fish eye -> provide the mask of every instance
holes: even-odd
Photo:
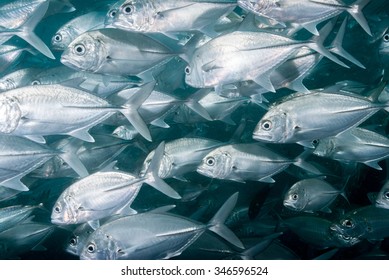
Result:
[[[316,146],[317,145],[319,144],[319,139],[316,139],[312,141],[312,144]]]
[[[122,11],[126,14],[131,14],[133,11],[133,5],[129,4],[128,4],[124,6],[123,5]]]
[[[384,197],[385,199],[389,199],[389,191],[384,193]]]
[[[61,213],[62,209],[60,205],[59,204],[54,207],[54,212],[57,213]]]
[[[79,44],[75,46],[74,49],[77,55],[83,55],[85,52],[85,46],[81,44]]]
[[[62,37],[61,34],[56,34],[54,37],[54,41],[58,42],[62,41]]]
[[[76,237],[72,237],[69,242],[71,246],[76,246],[77,244],[77,238]]]
[[[348,241],[349,240],[351,239],[351,236],[347,235],[342,235],[342,237],[343,239]]]
[[[39,80],[36,80],[32,81],[31,85],[40,85],[41,84]]]
[[[383,39],[385,42],[389,42],[389,33],[386,33],[383,37]]]
[[[214,166],[215,162],[215,159],[212,157],[208,157],[206,160],[206,164],[209,166]]]
[[[87,251],[90,253],[94,253],[96,249],[96,248],[95,244],[91,243],[90,243],[87,248]]]
[[[117,13],[117,10],[115,9],[111,9],[113,10],[110,10],[108,14],[110,16],[108,17],[114,18]]]
[[[295,194],[292,194],[291,198],[296,201],[298,198],[298,194],[294,193]]]
[[[344,219],[346,220],[343,220],[341,224],[343,225],[341,226],[344,226],[348,228],[352,228],[353,226],[353,222],[350,220],[348,219]]]
[[[191,68],[188,66],[186,66],[184,71],[185,71],[186,74],[190,74],[191,72]]]
[[[261,123],[263,124],[261,125],[262,129],[267,130],[265,131],[269,131],[272,127],[272,122],[268,120],[265,121]]]

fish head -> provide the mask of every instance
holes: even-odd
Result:
[[[154,19],[157,15],[149,1],[127,0],[122,3],[115,14],[112,19],[111,25],[118,28],[138,32],[147,32],[152,24]]]
[[[118,259],[122,253],[120,249],[115,241],[112,236],[104,232],[104,229],[99,228],[89,236],[80,254],[80,259],[91,260],[109,260]]]
[[[345,215],[347,216],[343,217],[338,221],[334,223],[330,226],[330,230],[332,231],[332,234],[342,238],[346,240],[358,239],[362,237],[363,237],[366,232],[367,228],[363,221],[358,219],[355,215]]]
[[[305,188],[298,183],[300,182],[298,182],[292,186],[288,191],[285,196],[283,201],[283,205],[288,208],[295,211],[303,211],[306,206],[308,203],[308,199],[306,193]]]
[[[223,151],[222,147],[212,151],[204,157],[201,164],[197,167],[197,172],[205,176],[212,178],[224,179],[228,177],[233,171],[232,156],[228,151]]]
[[[51,221],[53,224],[62,225],[74,224],[79,223],[78,207],[76,202],[74,198],[74,194],[70,193],[69,190],[65,190],[60,196],[57,200],[53,207],[51,215]]]
[[[3,95],[0,99],[0,132],[3,133],[12,133],[18,126],[22,116],[22,112],[20,108],[18,99],[14,97],[4,96]]]
[[[362,241],[360,238],[347,235],[344,235],[338,232],[334,232],[336,231],[332,232],[331,233],[331,239],[332,239],[338,243],[338,247],[350,247]]]
[[[288,140],[293,137],[293,132],[291,132],[289,128],[290,124],[290,121],[287,113],[278,110],[274,110],[270,109],[258,123],[255,128],[253,132],[253,139],[260,141],[276,143],[284,143],[289,142]]]
[[[88,223],[85,223],[80,225],[80,226],[76,228],[67,241],[65,249],[68,253],[79,256],[88,238],[94,231],[90,226]]]
[[[58,50],[60,51],[65,50],[68,45],[73,41],[73,39],[77,37],[77,32],[72,27],[68,27],[57,31],[58,32],[52,37],[51,41],[51,45],[54,50]]]
[[[387,182],[381,189],[378,194],[376,199],[375,204],[377,207],[389,209],[389,182]]]
[[[384,34],[382,38],[381,42],[379,46],[379,51],[380,55],[384,56],[388,56],[389,54],[389,27]]]
[[[335,147],[335,143],[332,136],[327,138],[313,140],[312,143],[315,148],[314,147],[313,154],[314,154],[320,157],[331,157],[332,153],[333,154]]]
[[[82,34],[72,41],[67,47],[63,53],[61,57],[61,63],[73,69],[78,70],[82,70],[92,72],[98,71],[100,67],[103,62],[103,60],[107,58],[107,53],[103,42],[98,38],[87,32],[87,33]]]

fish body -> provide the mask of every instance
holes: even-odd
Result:
[[[298,28],[304,28],[314,34],[318,34],[316,27],[319,23],[335,17],[346,11],[357,20],[363,29],[370,35],[372,34],[366,20],[362,13],[362,10],[371,0],[359,0],[350,5],[344,5],[341,1],[333,0],[320,0],[316,1],[304,0],[258,0],[254,1],[250,0],[238,0],[238,5],[243,8],[259,16],[267,17],[280,23],[286,25],[298,26]]]
[[[164,153],[161,164],[159,168],[158,175],[161,178],[170,178],[172,177],[179,178],[186,174],[186,173],[195,171],[197,167],[201,162],[202,158],[211,150],[221,145],[222,144],[218,141],[210,139],[196,138],[180,138],[166,143]],[[149,165],[155,151],[149,153],[144,162],[140,173],[143,174]]]
[[[0,111],[3,117],[0,120],[0,132],[4,134],[18,135],[31,138],[39,142],[45,142],[42,136],[51,135],[70,135],[89,142],[95,141],[88,132],[90,128],[108,118],[117,112],[123,112],[130,118],[134,120],[133,117],[137,118],[137,111],[129,107],[115,106],[103,99],[82,90],[77,89],[60,85],[35,85],[11,90],[3,93],[0,98]],[[147,131],[149,139],[148,129],[140,118],[138,120]],[[132,106],[135,104],[128,104],[128,106]]]
[[[388,105],[370,101],[371,100],[359,95],[340,92],[328,92],[324,91],[315,91],[309,94],[296,94],[287,98],[282,102],[271,107],[267,113],[260,120],[254,130],[253,137],[255,140],[275,143],[299,143],[312,147],[311,141],[327,137],[336,135],[350,128],[358,125],[381,109]]]
[[[207,33],[211,32],[204,31],[208,27],[212,27],[218,19],[230,13],[236,6],[236,1],[203,1],[151,0],[143,1],[135,0],[127,0],[122,3],[112,21],[112,25],[117,28],[139,32],[155,32],[167,34],[177,32],[202,30]],[[215,35],[216,33],[213,29]]]
[[[286,158],[268,149],[254,143],[250,143],[248,144],[234,144],[221,146],[209,152],[203,159],[201,165],[198,165],[197,172],[208,177],[241,182],[250,181],[275,182],[271,177],[286,169],[289,165],[293,164],[295,160]]]
[[[338,196],[342,191],[335,188],[328,183],[320,179],[314,178],[309,179],[304,179],[292,185],[285,195],[284,198],[283,205],[288,208],[296,211],[307,212],[317,212],[315,211],[332,212],[329,208],[331,204]]]
[[[68,67],[78,70],[104,74],[124,76],[138,76],[145,72],[170,59],[175,56],[175,52],[163,44],[141,33],[135,33],[124,31],[119,29],[106,28],[83,33],[71,42],[61,56],[61,62]],[[147,81],[152,80],[148,77]]]
[[[20,222],[28,218],[34,209],[35,209],[40,206],[34,206],[15,205],[6,207],[0,209],[0,232],[2,232],[14,226]]]
[[[81,259],[168,259],[179,255],[194,242],[208,229],[223,237],[236,246],[242,248],[243,246],[237,238],[227,227],[223,225],[224,220],[235,205],[238,193],[234,193],[223,205],[207,225],[185,217],[167,213],[156,213],[148,212],[130,216],[126,216],[104,224],[90,235],[80,256]]]
[[[389,156],[389,139],[386,137],[375,132],[358,127],[355,127],[337,135],[317,140],[318,142],[313,153],[318,156],[330,158],[342,162],[349,163],[360,162],[378,170],[383,170],[377,163]]]
[[[244,81],[252,80],[269,91],[276,92],[270,78],[272,72],[289,58],[296,54],[302,47],[313,49],[319,52],[323,55],[344,66],[346,66],[336,58],[317,41],[312,40],[302,41],[297,41],[281,35],[267,32],[235,31],[217,37],[212,39],[195,50],[188,63],[189,64],[185,71],[186,75],[185,80],[187,84],[197,88],[214,87]]]

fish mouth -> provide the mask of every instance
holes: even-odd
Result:
[[[256,133],[254,132],[252,135],[252,137],[254,140],[263,141],[271,142],[272,141],[272,137],[269,135],[262,134]]]
[[[197,172],[202,175],[209,177],[211,176],[211,173],[206,169],[202,166],[198,166],[200,167],[197,167],[196,172]]]

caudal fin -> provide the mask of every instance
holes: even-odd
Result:
[[[349,13],[358,23],[365,31],[365,32],[371,36],[372,36],[372,34],[370,28],[366,19],[362,12],[362,9],[371,1],[369,0],[358,0],[347,10]]]
[[[227,218],[235,206],[238,198],[238,192],[236,192],[225,202],[210,221],[209,220],[208,226],[209,230],[210,230],[223,238],[235,246],[244,249],[242,242],[238,238],[224,223]]]

